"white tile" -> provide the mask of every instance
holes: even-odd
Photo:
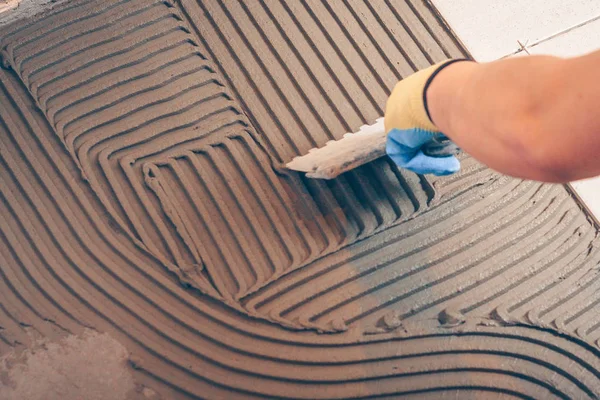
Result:
[[[477,60],[482,61],[490,61],[511,53],[519,48],[518,41],[524,44],[530,44],[588,20],[600,14],[600,0],[432,0],[434,4],[458,36]]]
[[[548,54],[565,57],[570,57],[577,56],[591,52],[600,49],[600,18],[568,32],[562,33],[555,37],[531,47],[527,49],[530,54]]]
[[[597,220],[600,220],[600,177],[596,177],[591,179],[579,181],[571,183],[571,185],[577,194]]]

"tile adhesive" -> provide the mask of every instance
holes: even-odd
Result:
[[[0,355],[28,347],[34,337],[57,338],[90,330],[108,333],[126,348],[134,380],[163,398],[343,398],[401,396],[412,398],[491,396],[495,398],[597,398],[600,394],[598,245],[596,229],[564,187],[503,177],[464,155],[460,174],[444,178],[417,176],[381,159],[328,182],[310,180],[281,168],[290,159],[379,117],[395,81],[444,58],[468,56],[426,3],[419,0],[343,1],[83,0],[64,3],[43,15],[2,28],[0,86]]]

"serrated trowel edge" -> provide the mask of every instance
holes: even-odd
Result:
[[[296,157],[285,166],[289,169],[304,172],[308,178],[332,179],[345,172],[385,155],[386,134],[384,124],[384,117],[377,119],[374,124],[361,126],[355,133],[346,133],[341,140],[327,142],[324,147],[312,149],[305,155]]]

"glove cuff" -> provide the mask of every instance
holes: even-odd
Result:
[[[430,123],[435,127],[435,125],[432,119],[428,105],[427,96],[427,92],[429,87],[433,81],[436,76],[443,70],[447,67],[455,63],[459,62],[468,61],[473,61],[468,59],[454,59],[450,60],[447,60],[443,62],[436,64],[433,72],[429,77],[426,82],[423,89],[422,96],[422,101],[426,115]]]
[[[384,121],[386,131],[393,129],[403,130],[416,128],[431,132],[437,132],[438,128],[435,126],[430,117],[426,102],[426,91],[433,79],[441,70],[455,62],[465,60],[446,60],[419,71],[399,81],[394,88],[387,101]]]

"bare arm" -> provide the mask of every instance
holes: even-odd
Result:
[[[456,63],[447,67],[434,79],[427,92],[427,99],[431,117],[438,128],[474,157],[500,172],[522,178],[553,182],[565,182],[600,175],[600,51],[582,57],[566,59],[547,56],[531,56],[512,58],[484,64],[468,63]]]

